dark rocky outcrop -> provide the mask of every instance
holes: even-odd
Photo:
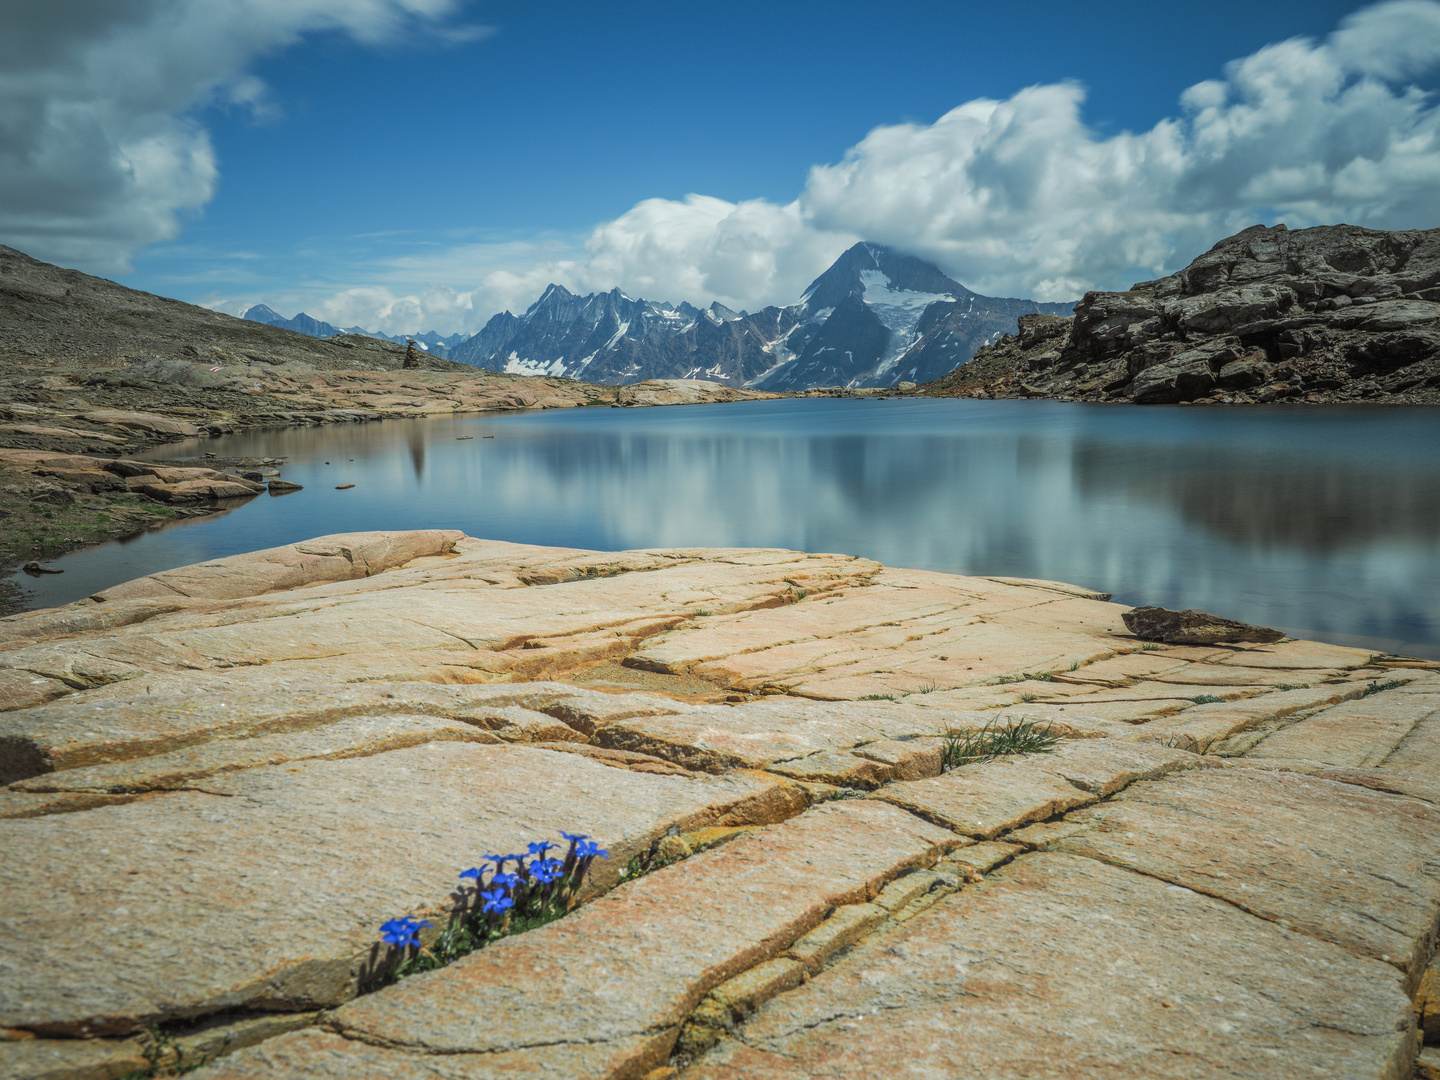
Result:
[[[1148,640],[1185,645],[1209,645],[1219,643],[1275,643],[1285,638],[1283,632],[1228,619],[1195,609],[1171,610],[1156,606],[1143,606],[1124,613],[1121,617],[1127,628],[1138,637]]]
[[[1018,332],[978,351],[972,362],[919,390],[931,395],[1048,397],[1081,400],[1128,400],[1138,403],[1390,400],[1440,402],[1440,229],[1388,232],[1338,224],[1294,231],[1257,225],[1225,240],[1173,276],[1136,284],[1127,292],[1090,292],[1077,305],[1072,319],[1022,315]]]

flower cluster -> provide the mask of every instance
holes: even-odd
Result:
[[[421,946],[419,930],[433,924],[408,918],[392,919],[381,926],[381,941],[392,948],[380,984],[396,981],[408,974],[441,967],[499,937],[529,929],[560,917],[568,910],[589,867],[596,858],[609,859],[609,854],[587,835],[559,833],[568,843],[568,850],[562,859],[551,856],[560,846],[551,842],[530,842],[526,854],[484,855],[478,865],[460,872],[450,924],[428,947]]]
[[[419,922],[409,918],[391,919],[381,926],[382,941],[398,949],[420,946],[418,935],[419,929],[433,925],[428,920]]]

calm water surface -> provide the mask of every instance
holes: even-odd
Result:
[[[284,497],[259,496],[234,511],[58,559],[65,575],[17,580],[35,593],[35,606],[68,602],[120,581],[167,568],[331,533],[373,529],[457,528],[477,537],[600,550],[666,546],[771,546],[866,556],[896,566],[960,573],[1059,579],[1111,592],[1120,603],[1202,608],[1306,637],[1440,658],[1440,410],[1369,407],[1138,408],[1046,402],[803,400],[644,409],[581,409],[263,432],[166,446],[151,456],[177,458],[204,453],[288,457],[283,475],[306,489]]]

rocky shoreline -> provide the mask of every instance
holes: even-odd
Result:
[[[70,605],[0,620],[0,1072],[19,1080],[164,1075],[203,1064],[196,1077],[705,1078],[963,1074],[1400,1077],[1440,1058],[1440,665],[1297,640],[1184,612],[1169,620],[1065,583],[896,570],[861,558],[769,550],[578,551],[497,543],[439,530],[335,536],[154,574]],[[571,915],[492,944],[448,967],[360,996],[382,922],[402,916],[443,924],[459,870],[563,831],[587,833],[607,851]],[[955,760],[953,740],[1024,723],[1059,737],[1042,752]]]
[[[1440,230],[1388,232],[1341,225],[1290,231],[1282,226],[1256,226],[1224,240],[1174,276],[1134,285],[1128,292],[1088,292],[1070,317],[1023,315],[1018,332],[978,351],[970,363],[917,391],[925,396],[1020,397],[1146,404],[1350,403],[1440,404]]]
[[[120,286],[114,282],[44,263],[0,244],[0,571],[200,514],[225,512],[237,505],[233,498],[157,498],[116,485],[106,459],[123,459],[177,440],[265,428],[357,423],[388,419],[581,406],[634,406],[720,402],[776,396],[690,380],[658,380],[620,387],[492,372],[407,350],[393,342],[351,334],[319,339]],[[13,611],[23,598],[0,592],[0,613]],[[170,468],[213,466],[218,462],[169,461]],[[250,471],[264,463],[233,461],[231,470]]]
[[[127,456],[180,440],[267,428],[363,423],[371,421],[570,407],[628,407],[723,402],[776,396],[695,381],[660,380],[623,387],[604,387],[558,379],[532,378],[465,369],[460,372],[398,369],[404,352],[397,348],[394,371],[317,371],[258,364],[216,371],[191,361],[150,361],[113,371],[0,377],[0,573],[73,550],[202,515],[228,512],[266,488],[237,473],[274,468],[280,462],[203,460],[127,462]],[[183,491],[124,481],[158,466],[218,473]],[[16,610],[24,595],[0,592],[0,615]]]

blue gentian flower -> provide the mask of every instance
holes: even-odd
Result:
[[[474,878],[478,882],[482,873],[482,868],[471,868],[460,872],[459,879]]]
[[[419,947],[418,933],[419,929],[432,925],[429,921],[419,922],[409,918],[392,919],[381,926],[382,941],[402,949],[411,946]]]
[[[577,857],[584,859],[589,859],[597,857],[608,859],[609,855],[608,851],[602,849],[592,840],[586,838],[577,846],[576,853]]]
[[[511,889],[521,880],[516,875],[507,873],[497,873],[493,875],[490,884],[494,887],[498,887],[502,889]]]
[[[547,884],[557,880],[563,876],[563,865],[556,860],[535,860],[530,866],[531,875],[541,884]]]
[[[550,842],[533,842],[528,845],[528,853],[532,856],[544,857],[550,849],[557,846]]]
[[[514,907],[514,900],[507,895],[501,888],[488,891],[483,891],[479,894],[484,901],[483,911],[487,913],[498,913]]]

